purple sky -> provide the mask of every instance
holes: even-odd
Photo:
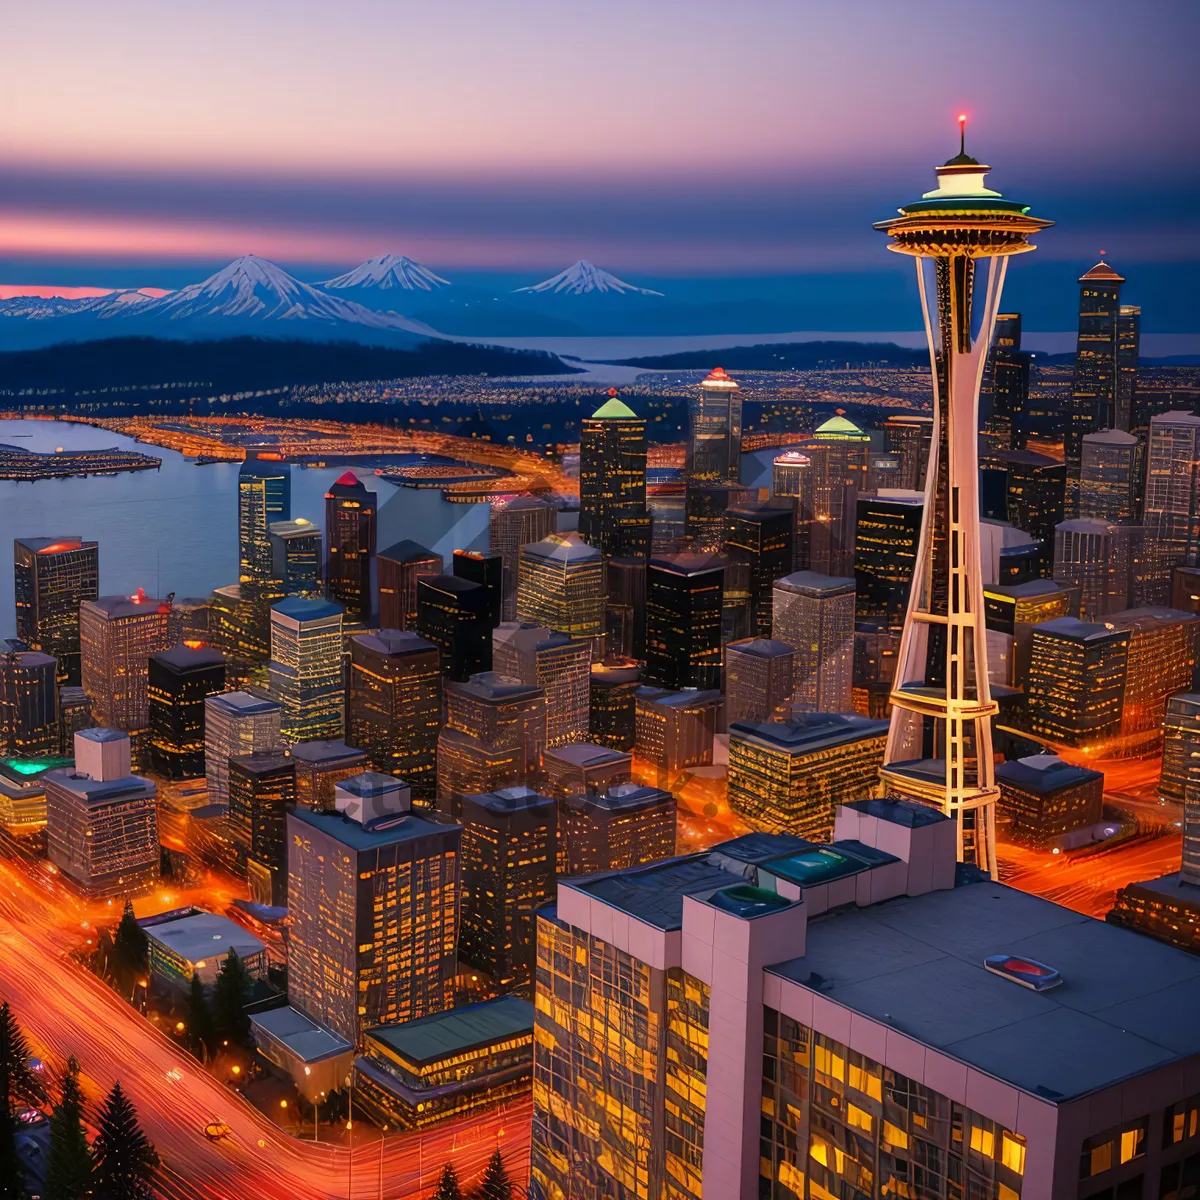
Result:
[[[990,182],[1060,223],[1041,240],[1046,256],[1085,260],[1105,248],[1124,262],[1200,261],[1194,213],[1200,139],[1200,5],[1194,0],[1006,0],[1005,4],[934,0],[606,0],[441,0],[437,3],[205,0],[205,4],[65,0],[10,7],[0,40],[0,283],[22,274],[20,264],[208,261],[256,251],[291,263],[344,264],[390,249],[447,269],[548,270],[584,255],[633,274],[753,274],[868,267],[882,251],[868,224],[932,185],[932,165],[954,152],[954,114],[969,112],[969,147],[996,167]]]

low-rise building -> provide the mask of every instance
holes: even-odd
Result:
[[[544,754],[542,769],[546,794],[556,799],[593,792],[608,791],[612,787],[629,781],[631,777],[632,755],[588,742],[575,742],[547,749]]]
[[[561,875],[579,876],[624,869],[668,857],[675,853],[677,830],[677,803],[670,791],[629,782],[614,787],[606,793],[571,797],[559,803],[558,870]]]
[[[251,1026],[257,1052],[283,1076],[291,1080],[299,1094],[312,1105],[317,1105],[335,1090],[341,1090],[353,1063],[354,1049],[351,1043],[336,1033],[320,1025],[292,1006],[286,1005],[251,1015]]]
[[[264,979],[267,973],[267,951],[265,943],[241,925],[221,915],[191,907],[142,918],[138,922],[148,941],[150,970],[153,977],[177,992],[188,993],[194,976],[207,988],[212,987],[231,949],[237,954],[252,979]]]
[[[714,740],[723,710],[723,696],[719,691],[687,689],[678,692],[644,685],[636,692],[636,755],[658,769],[660,779],[665,779],[690,766],[712,765]]]
[[[1066,763],[1056,755],[1045,753],[999,763],[995,769],[995,778],[1000,790],[999,807],[1010,823],[1009,834],[1013,841],[1042,849],[1049,849],[1068,833],[1101,822],[1104,781],[1103,773]]]

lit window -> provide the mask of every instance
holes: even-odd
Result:
[[[994,1158],[995,1141],[993,1131],[972,1125],[971,1129],[970,1144],[972,1150],[988,1158]]]
[[[1144,1123],[1133,1128],[1125,1130],[1121,1133],[1120,1146],[1120,1163],[1126,1163],[1144,1154],[1145,1128]]]
[[[847,1123],[852,1127],[860,1129],[870,1134],[873,1127],[873,1119],[871,1114],[850,1103],[847,1109]]]
[[[1026,1148],[1026,1143],[1024,1138],[1004,1130],[1002,1138],[1001,1160],[1004,1166],[1018,1175],[1023,1175],[1024,1171]]]
[[[883,1140],[890,1148],[906,1150],[909,1145],[909,1138],[907,1132],[884,1120],[883,1125]]]

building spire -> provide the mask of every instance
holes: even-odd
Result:
[[[959,115],[958,119],[960,130],[960,156],[965,157],[965,129],[967,117],[965,113]]]

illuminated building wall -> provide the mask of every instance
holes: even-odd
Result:
[[[270,523],[291,520],[290,466],[282,462],[247,458],[239,469],[238,486],[238,529],[240,568],[240,582],[262,581],[271,577],[272,557],[269,530]]]
[[[487,626],[490,631],[500,624],[502,608],[502,560],[499,554],[457,549],[452,554],[452,572],[454,576],[476,584],[483,588],[486,594],[485,613]]]
[[[1106,915],[1106,921],[1195,954],[1200,950],[1200,906],[1196,899],[1196,883],[1183,882],[1180,875],[1169,875],[1157,879],[1130,883],[1120,888],[1114,898],[1114,908]],[[1163,1186],[1168,1189],[1183,1184],[1193,1184],[1200,1173],[1200,1155],[1192,1154],[1189,1175],[1181,1178],[1179,1166],[1163,1171]],[[1178,1141],[1195,1137],[1200,1097],[1185,1108],[1185,1120]],[[1184,1196],[1187,1192],[1166,1190],[1165,1196]]]
[[[735,483],[700,483],[688,482],[686,492],[683,539],[690,552],[698,554],[717,554],[723,549],[727,522],[726,514],[729,508],[754,502],[756,498],[756,489],[745,488]]]
[[[856,715],[802,714],[787,722],[740,721],[729,725],[728,801],[731,809],[757,829],[773,833],[788,833],[814,841],[828,841],[833,831],[835,806],[875,795],[889,723]]]
[[[1139,443],[1137,438],[1121,429],[1109,429],[1085,435],[1082,440],[1081,459],[1081,484],[1079,496],[1079,517],[1097,519],[1120,525],[1132,523],[1137,515],[1138,468],[1140,464]]]
[[[577,742],[544,751],[542,767],[543,784],[546,794],[559,800],[566,800],[593,792],[606,791],[620,784],[628,782],[631,776],[631,754],[585,742]]]
[[[441,660],[441,674],[450,680],[462,682],[479,673],[491,669],[491,627],[489,623],[489,594],[483,586],[458,576],[443,575],[419,577],[417,584],[417,617],[415,627],[420,636],[438,646]]]
[[[69,754],[73,748],[74,733],[95,725],[91,712],[90,701],[81,687],[60,686],[58,693],[59,719],[59,741],[58,754]]]
[[[1200,693],[1183,692],[1167,699],[1163,721],[1163,756],[1158,791],[1160,799],[1179,805],[1184,804],[1186,788],[1192,772],[1200,768]]]
[[[787,450],[773,460],[771,493],[776,499],[791,500],[792,509],[793,555],[791,570],[809,569],[810,564],[812,529],[815,502],[816,470],[812,456],[796,450]]]
[[[486,974],[500,992],[531,996],[536,952],[536,912],[554,902],[555,890],[558,818],[556,801],[522,786],[462,798],[462,922],[459,933],[460,959]]]
[[[404,540],[377,554],[378,617],[381,629],[415,630],[418,613],[417,585],[420,578],[442,575],[445,563],[442,557],[409,540]]]
[[[284,745],[281,733],[282,708],[279,703],[240,691],[211,695],[205,699],[204,737],[206,742],[204,755],[208,803],[226,805],[229,801],[229,760],[235,756],[279,749]]]
[[[440,651],[436,645],[412,632],[384,629],[377,634],[362,634],[350,639],[351,662],[347,714],[347,741],[365,752],[374,770],[406,779],[415,798],[429,803],[436,794],[436,748],[441,719]]]
[[[759,638],[727,643],[725,647],[725,719],[728,725],[740,720],[769,721],[783,720],[790,715],[795,675],[793,648],[781,641]]]
[[[1039,849],[1051,849],[1065,834],[1099,823],[1103,818],[1104,777],[1102,773],[1066,763],[1055,754],[1040,754],[1006,761],[997,765],[995,775],[1000,791],[999,808],[1009,818],[1009,839]]]
[[[986,414],[983,431],[998,448],[1023,448],[1025,444],[1025,412],[1029,389],[1030,355],[1021,351],[1021,315],[1017,313],[997,314],[994,336],[986,365],[980,399],[981,416]]]
[[[1140,329],[1141,307],[1132,305],[1120,305],[1117,322],[1117,371],[1114,416],[1115,429],[1128,432],[1133,426],[1134,407],[1138,388],[1138,362],[1140,354]]]
[[[1129,580],[1128,543],[1121,539],[1117,528],[1107,522],[1093,519],[1076,519],[1063,522],[1056,528],[1054,547],[1054,580],[1064,586],[1078,588],[1080,595],[1080,616],[1087,621],[1103,620],[1110,614],[1126,609],[1129,597]]]
[[[647,572],[645,681],[667,689],[719,687],[721,667],[721,630],[726,560],[716,555],[682,554],[651,558]]]
[[[270,578],[278,583],[279,597],[297,595],[309,598],[319,598],[323,593],[322,574],[322,530],[304,517],[291,521],[272,522],[267,528],[272,557]]]
[[[989,636],[996,634],[1012,639],[1009,678],[1022,687],[1027,680],[1033,629],[1036,625],[1068,615],[1077,604],[1076,593],[1050,580],[1033,580],[1018,584],[1001,584],[984,587],[985,624]]]
[[[342,608],[330,602],[292,597],[282,601],[271,609],[271,657],[269,668],[271,696],[282,705],[281,732],[286,742],[338,737],[343,733],[345,694],[342,661]]]
[[[1195,563],[1200,543],[1200,499],[1197,495],[1196,465],[1200,460],[1200,418],[1189,412],[1176,411],[1155,415],[1150,422],[1143,514],[1148,536],[1153,540],[1155,557],[1149,603],[1166,603],[1172,566],[1180,562]]]
[[[607,402],[581,423],[580,460],[580,501],[579,534],[606,555],[648,555],[650,522],[646,507],[646,423],[612,392]]]
[[[853,654],[856,589],[854,579],[825,576],[811,571],[801,571],[775,581],[772,638],[793,647],[795,668],[794,706],[800,711],[827,712],[852,712]]]
[[[368,761],[365,753],[340,739],[327,739],[302,742],[291,746],[290,752],[296,770],[296,802],[306,807],[323,811],[334,811],[337,785],[368,770]]]
[[[738,505],[727,510],[723,550],[727,561],[724,580],[724,602],[728,603],[734,595],[745,598],[749,622],[749,636],[769,636],[771,629],[772,602],[774,581],[790,572],[793,558],[792,541],[792,514],[787,510],[761,505]]]
[[[910,587],[917,554],[923,510],[923,493],[893,493],[861,496],[857,502],[857,521],[854,552],[855,610],[859,618],[883,618],[897,626],[901,625],[907,608]]]
[[[1027,688],[1027,708],[1031,732],[1055,742],[1096,749],[1120,733],[1130,634],[1104,624],[1083,622],[1067,616],[1036,626],[1032,631],[1031,654]]]
[[[80,682],[80,606],[83,601],[98,599],[98,543],[71,536],[54,538],[23,538],[14,540],[14,584],[17,637],[32,649],[51,655],[58,661],[59,683],[76,687]]]
[[[718,366],[701,383],[698,391],[688,399],[688,435],[685,472],[689,483],[736,483],[739,478],[742,429],[742,402],[738,385]]]
[[[51,655],[35,651],[13,651],[0,656],[0,756],[27,759],[56,754],[60,744],[56,661]]]
[[[287,812],[296,804],[296,769],[294,761],[284,751],[276,750],[231,758],[229,766],[229,822],[234,835],[246,855],[252,886],[261,881],[259,894],[252,894],[252,899],[268,905],[285,906],[288,898],[287,838],[286,823]]]
[[[590,686],[588,740],[594,743],[624,751],[633,751],[636,739],[636,693],[640,685],[641,667],[634,658],[610,658],[592,665]]]
[[[516,621],[502,623],[493,633],[493,666],[498,673],[543,690],[546,698],[546,746],[551,747],[584,740],[588,735],[592,655],[589,643],[571,639],[568,635],[555,632],[546,627]]]
[[[558,869],[562,876],[582,876],[629,868],[671,857],[676,851],[677,806],[674,796],[667,790],[629,782],[627,776],[625,781],[587,793],[561,797],[559,803]]]
[[[489,516],[490,550],[502,557],[502,620],[513,620],[516,614],[520,553],[524,546],[542,541],[555,532],[557,515],[555,510],[547,501],[531,495],[520,495],[492,501]]]
[[[181,645],[151,656],[148,668],[148,711],[150,735],[150,761],[154,770],[170,779],[194,778],[205,774],[205,714],[207,696],[223,691],[225,684],[224,658],[219,650],[189,648]]]
[[[650,686],[641,686],[636,693],[635,729],[636,733],[635,755],[656,767],[662,775],[669,776],[688,766],[707,766],[712,764],[714,740],[723,705],[723,696],[719,691],[687,689],[675,692]]]
[[[881,426],[886,448],[901,455],[904,467],[904,476],[899,486],[911,490],[924,490],[929,453],[931,443],[933,422],[932,417],[913,414],[897,414],[886,417]]]
[[[645,613],[647,578],[647,561],[644,557],[614,556],[606,564],[607,597],[606,604],[606,648],[609,655],[641,660],[645,653]]]
[[[344,607],[349,621],[370,621],[374,600],[373,572],[376,547],[376,495],[365,487],[353,472],[345,471],[325,493],[326,507],[325,531],[326,547],[325,582],[328,598]]]
[[[980,465],[985,488],[990,475],[996,474],[996,484],[1004,494],[1004,515],[1009,522],[1032,537],[1044,542],[1051,541],[1055,526],[1063,520],[1066,467],[1048,456],[1029,450],[985,451],[980,456]]]
[[[588,545],[575,532],[562,535],[554,534],[537,543],[523,547],[520,554],[517,613],[520,620],[542,625],[576,639],[598,644],[603,637],[605,621],[604,613],[606,592],[601,552]]]
[[[338,814],[299,808],[288,814],[289,1003],[358,1045],[366,1028],[418,1018],[451,1007],[457,965],[455,943],[459,920],[460,826],[433,824],[413,814],[382,822],[376,830]]]
[[[100,726],[127,732],[145,730],[149,725],[148,666],[151,656],[170,647],[175,641],[170,627],[171,601],[148,598],[140,588],[133,596],[110,596],[82,602],[80,608],[81,675],[83,688],[91,699],[93,715]]]

